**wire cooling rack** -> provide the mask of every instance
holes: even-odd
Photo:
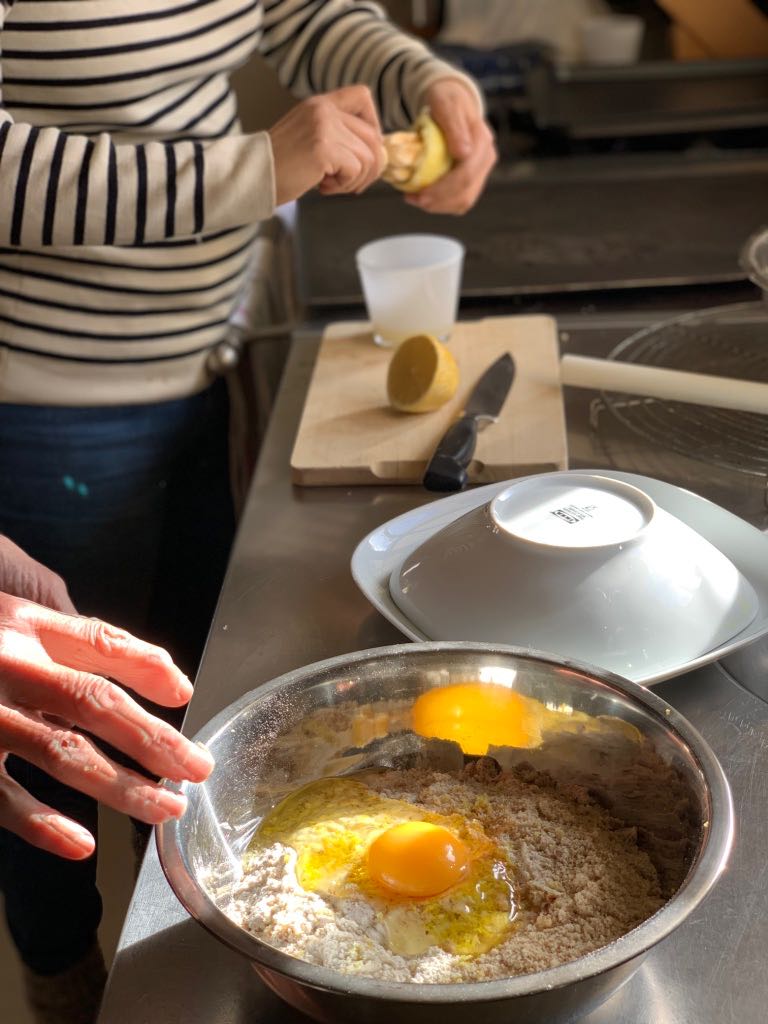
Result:
[[[619,344],[610,354],[611,359],[768,383],[768,303],[759,302],[723,307],[689,314],[640,331]],[[768,474],[768,415],[745,413],[685,403],[603,392],[602,400],[607,411],[652,449],[664,449],[722,468],[764,477]]]

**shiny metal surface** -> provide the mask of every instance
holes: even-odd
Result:
[[[572,292],[743,280],[747,273],[739,267],[739,252],[746,238],[763,224],[768,203],[768,154],[764,152],[704,151],[684,154],[619,154],[516,161],[498,166],[478,204],[466,216],[430,215],[430,230],[461,240],[467,252],[462,280],[462,297],[531,297],[534,293]],[[362,301],[354,263],[355,250],[376,237],[424,230],[423,212],[404,204],[389,186],[380,185],[357,197],[308,195],[301,199],[297,223],[300,289],[303,300],[316,310]]]
[[[638,968],[644,953],[674,931],[698,906],[719,877],[730,849],[733,829],[732,801],[722,770],[705,742],[674,709],[651,691],[607,673],[596,673],[573,662],[544,658],[523,650],[490,644],[444,643],[397,645],[339,657],[289,673],[249,693],[219,714],[195,736],[212,751],[218,767],[205,785],[177,787],[189,795],[189,809],[182,820],[167,822],[157,833],[160,860],[169,882],[186,909],[215,936],[252,960],[259,976],[293,1005],[328,1023],[365,1021],[388,1024],[394,1011],[402,1021],[461,1022],[470,1011],[475,1021],[494,1022],[513,1014],[518,1024],[565,1024],[603,1002]],[[629,722],[643,734],[643,745],[620,735],[614,749],[595,733],[549,732],[541,748],[508,752],[509,758],[545,767],[556,749],[563,782],[583,781],[610,808],[620,803],[619,780],[637,769],[642,778],[649,757],[655,756],[679,773],[691,819],[678,822],[679,833],[689,844],[687,875],[681,888],[657,914],[615,942],[585,958],[533,975],[479,984],[429,985],[399,984],[338,973],[291,957],[254,938],[225,915],[240,873],[239,862],[260,816],[283,796],[316,779],[339,774],[339,763],[368,770],[375,762],[393,768],[445,768],[446,744],[435,745],[403,729],[399,715],[393,728],[351,756],[346,733],[320,757],[307,755],[305,737],[285,739],[297,725],[322,708],[344,708],[361,722],[370,721],[391,700],[403,705],[404,716],[420,695],[451,683],[512,682],[515,691],[551,706],[566,706],[587,715],[599,729],[598,715]],[[650,859],[673,838],[668,814],[654,822],[653,807],[661,805],[669,777],[659,775],[641,805],[630,803],[635,817],[626,820],[645,835]],[[461,747],[451,744],[456,769],[464,766]]]
[[[723,132],[727,130],[768,125],[768,60],[643,61],[624,66],[557,68],[543,64],[534,66],[527,80],[534,122],[540,130],[560,130],[573,139],[618,138],[659,135],[670,136],[690,132]]]
[[[432,497],[418,488],[294,489],[288,473],[289,457],[316,348],[316,337],[300,337],[293,349],[245,512],[185,727],[192,734],[221,709],[262,682],[325,657],[402,641],[402,636],[371,609],[350,578],[349,559],[358,542],[376,526]],[[749,648],[730,669],[738,682],[716,664],[660,685],[654,690],[685,716],[707,740],[723,766],[733,792],[737,824],[736,844],[726,872],[712,893],[676,933],[649,954],[640,969],[609,1001],[583,1019],[583,1024],[757,1024],[765,1019],[768,985],[764,964],[768,938],[768,867],[764,838],[768,828],[768,704],[743,689],[765,677],[768,654]],[[283,1003],[256,978],[248,960],[206,933],[182,908],[165,879],[153,847],[145,859],[106,992],[98,1024],[302,1024],[306,1018]],[[592,408],[599,396],[573,389],[566,394],[571,465],[618,468],[658,476],[697,491],[766,528],[765,481],[746,488],[744,480],[662,451],[643,448],[636,436],[619,436],[613,419]],[[623,316],[561,318],[563,350],[601,356],[652,318],[634,314]]]

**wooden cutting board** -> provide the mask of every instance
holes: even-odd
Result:
[[[374,344],[368,323],[351,322],[331,324],[325,331],[313,373],[291,459],[293,482],[307,486],[385,483],[419,484],[430,456],[451,422],[459,416],[477,379],[496,358],[509,350],[516,363],[516,378],[498,421],[480,432],[474,460],[469,469],[470,483],[488,483],[534,472],[568,468],[564,411],[559,376],[559,351],[555,321],[547,315],[491,318],[457,324],[448,344],[457,359],[461,381],[455,398],[441,409],[427,414],[398,413],[387,405],[386,374],[392,351]]]

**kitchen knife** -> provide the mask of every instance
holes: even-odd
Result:
[[[515,377],[515,364],[511,354],[506,353],[494,362],[481,376],[472,391],[461,417],[451,425],[439,444],[427,467],[423,480],[425,488],[432,491],[452,492],[462,490],[467,484],[467,470],[475,450],[478,430],[481,423],[496,422]]]

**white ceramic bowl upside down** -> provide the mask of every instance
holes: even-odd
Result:
[[[755,591],[730,560],[696,531],[660,508],[644,492],[627,483],[593,474],[569,471],[528,478],[512,483],[489,502],[440,530],[409,555],[389,579],[392,599],[411,622],[433,640],[466,640],[516,644],[599,665],[620,674],[652,673],[672,659],[688,662],[732,638],[753,620],[759,607]]]

